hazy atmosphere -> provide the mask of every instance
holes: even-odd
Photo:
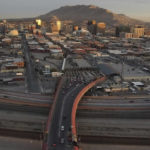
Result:
[[[63,6],[67,5],[86,4],[86,5],[91,4],[96,5],[100,7],[108,9],[116,13],[126,14],[127,15],[134,18],[141,19],[146,21],[150,21],[150,11],[149,7],[150,5],[150,1],[148,0],[125,0],[127,1],[121,0],[81,0],[83,1],[77,0],[71,0],[73,1],[67,0],[42,0],[44,1],[36,0],[11,0],[13,1],[7,0],[0,0],[0,17],[3,18],[30,17],[37,16],[43,14],[60,7]]]
[[[0,0],[0,150],[150,150],[150,0]]]

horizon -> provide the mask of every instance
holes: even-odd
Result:
[[[89,0],[85,3],[81,2],[79,3],[73,2],[75,1],[66,4],[66,2],[62,2],[58,3],[59,0],[55,0],[55,2],[53,2],[41,3],[41,1],[34,3],[35,0],[30,0],[30,7],[28,4],[27,0],[24,4],[23,0],[21,0],[23,5],[22,6],[19,0],[14,0],[14,2],[13,3],[9,2],[7,3],[8,0],[5,0],[0,6],[0,11],[1,17],[0,19],[12,19],[31,18],[40,16],[45,14],[56,9],[58,9],[61,7],[67,6],[84,5],[95,5],[95,6],[109,10],[114,13],[117,14],[123,14],[134,19],[136,19],[147,22],[150,22],[150,15],[149,17],[150,11],[147,6],[148,6],[148,4],[143,2],[147,0],[134,0],[132,1],[130,6],[125,6],[129,3],[127,3],[128,0],[125,2],[120,2],[120,0],[107,0],[103,1],[103,0],[98,2],[95,0],[94,0],[92,4]],[[48,4],[52,4],[53,5],[48,5]],[[119,6],[116,4],[120,4]],[[135,3],[132,2],[134,1]],[[141,11],[138,10],[140,9]],[[44,0],[46,1],[48,0]],[[75,0],[77,1],[79,0]],[[136,6],[135,4],[136,2]],[[47,7],[46,5],[47,3]],[[134,6],[134,10],[133,8]]]

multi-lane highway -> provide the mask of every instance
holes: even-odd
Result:
[[[73,144],[69,143],[68,138],[69,137],[68,134],[72,134],[70,132],[71,122],[71,118],[70,116],[72,108],[74,96],[75,95],[85,86],[83,85],[78,85],[74,83],[73,82],[72,87],[71,85],[69,89],[66,89],[67,91],[65,95],[64,96],[64,91],[61,91],[57,99],[56,107],[54,111],[53,117],[52,118],[52,122],[50,126],[50,130],[49,134],[48,143],[49,149],[56,149],[60,150],[60,149],[64,150],[68,149],[72,149],[72,145]],[[62,79],[64,80],[66,79]],[[64,82],[66,81],[62,81]]]
[[[127,96],[123,97],[115,96],[85,97],[83,99],[80,103],[78,115],[79,114],[81,119],[86,120],[84,126],[85,130],[81,131],[81,123],[78,124],[80,125],[78,130],[80,135],[85,134],[89,134],[87,129],[91,126],[91,133],[95,134],[96,132],[93,127],[98,118],[105,118],[106,122],[110,118],[114,118],[118,120],[123,117],[123,118],[127,118],[131,120],[136,118],[135,122],[139,119],[144,120],[142,121],[149,119],[149,115],[150,105],[149,96]],[[82,91],[82,90],[88,83],[83,82],[79,84],[79,80],[74,79],[72,80],[65,76],[62,80],[61,86],[59,88],[58,95],[54,98],[57,100],[61,103],[59,109],[57,110],[58,116],[58,120],[54,124],[54,129],[55,129],[53,134],[55,138],[59,143],[53,143],[51,146],[54,146],[53,149],[56,149],[55,144],[60,146],[64,145],[65,149],[73,148],[72,141],[69,142],[68,140],[71,140],[71,129],[70,127],[71,123],[67,120],[72,120],[66,118],[72,111],[72,107],[69,106],[74,104],[73,103],[76,97],[71,94],[72,92],[76,95]],[[48,102],[48,96],[41,96],[37,94],[31,94],[29,95],[21,93],[15,93],[3,90],[1,90],[0,99],[1,107],[7,110],[12,110],[12,108],[22,112],[25,106],[29,108],[25,112],[33,112],[37,114],[43,114],[43,112],[47,111],[44,115],[48,113],[48,109],[52,103],[51,99]],[[62,145],[58,135],[56,138],[56,131],[60,135],[66,137],[62,142],[66,142]],[[60,114],[66,114],[65,121],[63,123],[63,115]],[[93,118],[93,123],[88,119],[86,118]],[[10,105],[12,102],[13,106],[8,107],[8,103]],[[63,124],[65,129],[59,127]],[[70,130],[66,135],[67,128]],[[2,104],[7,103],[6,107]],[[104,134],[107,134],[107,132],[103,131]],[[35,107],[39,107],[36,111]],[[26,102],[26,105],[21,102]],[[98,130],[101,135],[100,128],[99,130]],[[135,130],[134,126],[131,127]],[[119,126],[121,122],[117,124]],[[113,130],[111,134],[114,134]],[[63,131],[64,135],[61,134]],[[54,112],[53,116],[56,114]],[[79,88],[79,91],[76,90]],[[74,93],[75,90],[77,93]],[[145,130],[145,127],[142,129]],[[69,126],[68,121],[70,124]]]
[[[39,94],[27,93],[18,93],[20,92],[14,93],[13,91],[1,90],[0,88],[0,99],[2,100],[3,98],[9,100],[13,101],[11,102],[15,101],[19,103],[24,102],[28,103],[30,105],[32,103],[36,103],[43,104],[41,103],[49,104],[53,102],[53,97],[51,96],[52,97],[48,96]]]
[[[95,76],[97,76],[97,72],[93,71],[90,71],[87,76],[87,73],[85,76],[85,71],[81,71],[78,70],[74,71],[67,71],[63,77],[61,79],[55,98],[50,114],[47,125],[46,131],[48,138],[45,142],[46,142],[46,146],[43,147],[43,149],[48,150],[70,150],[74,148],[72,147],[77,147],[77,139],[71,138],[73,137],[72,132],[72,114],[73,106],[77,96],[82,90],[83,89],[94,80],[96,80]],[[99,74],[99,79],[103,76]]]
[[[86,110],[92,111],[95,113],[96,111],[107,110],[149,110],[150,106],[150,96],[148,95],[137,95],[133,96],[127,95],[129,96],[84,96],[80,102],[78,109],[83,111],[86,112]],[[7,108],[9,103],[9,105],[11,105],[13,106],[8,108],[10,109],[14,108],[13,109],[17,106],[20,108],[24,105],[34,107],[38,107],[40,112],[43,110],[44,111],[42,108],[47,108],[45,109],[46,113],[47,111],[51,106],[53,102],[54,97],[47,96],[38,94],[33,94],[19,93],[15,93],[11,91],[4,90],[0,90],[0,103],[4,105],[5,103],[6,107],[4,108]],[[18,109],[19,112],[20,109]]]
[[[73,146],[77,145],[76,141],[72,138],[72,122],[71,118],[72,118],[71,114],[73,109],[72,105],[73,107],[74,102],[81,91],[94,80],[96,80],[95,76],[93,76],[93,80],[91,74],[95,75],[93,74],[95,73],[89,73],[90,78],[87,77],[86,81],[83,76],[78,72],[78,77],[76,73],[66,73],[62,79],[61,80],[55,99],[51,113],[50,118],[48,125],[47,131],[48,135],[47,134],[48,138],[44,140],[46,141],[48,145],[47,149],[66,149],[64,150],[70,149],[68,150],[73,149]],[[150,106],[149,96],[127,96],[123,97],[115,96],[107,97],[109,96],[101,96],[99,97],[85,97],[83,101],[80,104],[79,109],[98,111],[109,110],[115,110],[120,111],[125,110],[129,111],[136,110],[141,111],[145,110],[149,110]],[[27,94],[18,93],[18,94],[3,90],[1,90],[0,98],[0,102],[4,103],[5,102],[9,101],[10,103],[14,101],[13,99],[15,99],[14,105],[16,104],[20,104],[26,101],[26,104],[29,104],[34,107],[42,107],[49,108],[52,103],[53,96],[50,101],[47,96],[41,96],[37,94],[32,94],[27,96]],[[91,112],[91,117],[95,113],[97,117],[97,114],[94,112]],[[83,114],[81,115],[85,117],[85,119],[87,114]],[[34,105],[35,102],[38,105]],[[75,78],[76,75],[78,78]]]

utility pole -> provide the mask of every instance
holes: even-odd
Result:
[[[124,69],[124,57],[121,57],[122,59],[121,63],[122,61],[121,68],[121,93],[123,90],[123,81]]]

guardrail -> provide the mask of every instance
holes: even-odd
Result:
[[[77,96],[75,100],[73,105],[71,118],[72,130],[72,140],[74,144],[74,150],[79,150],[79,148],[77,144],[77,137],[76,122],[76,114],[78,106],[79,103],[82,98],[87,91],[97,84],[100,83],[104,82],[107,78],[106,76],[102,77],[101,77],[87,85],[85,88],[83,88]]]

